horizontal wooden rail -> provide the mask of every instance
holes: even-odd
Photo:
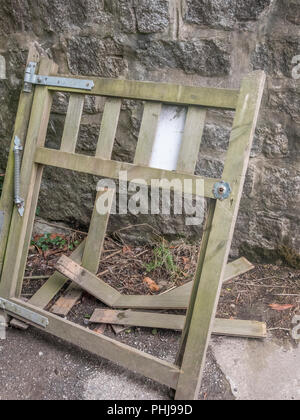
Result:
[[[174,84],[121,80],[89,77],[94,83],[94,88],[90,91],[75,89],[49,86],[48,90],[62,91],[100,96],[104,96],[131,99],[162,102],[164,103],[182,105],[196,105],[200,106],[235,110],[236,108],[239,92],[239,90],[191,86],[183,86]],[[62,77],[70,77],[70,75],[62,75]],[[81,80],[81,77],[74,77]]]
[[[178,179],[183,187],[185,180],[193,180],[190,186],[186,185],[184,189],[184,194],[189,194],[200,195],[209,198],[214,198],[213,191],[214,184],[220,180],[216,179],[181,173],[174,171],[170,171],[146,167],[123,162],[108,160],[96,157],[64,152],[56,150],[44,148],[38,148],[35,157],[35,162],[39,164],[52,166],[65,169],[108,178],[119,179],[120,172],[127,171],[127,181],[132,181],[143,180],[147,185],[151,185],[151,180],[165,180],[166,183],[161,184],[161,188],[170,188],[170,183]],[[196,181],[203,181],[203,191],[198,194]],[[182,190],[175,186],[171,187],[172,190],[182,192]]]
[[[126,368],[159,382],[172,388],[176,389],[179,373],[179,368],[172,364],[110,338],[106,336],[97,334],[92,331],[44,310],[35,307],[18,299],[13,298],[9,300],[44,317],[48,318],[49,324],[45,329],[36,325],[32,325],[72,344],[80,347],[94,354],[105,358]],[[17,319],[24,320],[21,316],[16,316]]]
[[[102,323],[135,327],[140,327],[166,329],[176,330],[180,331],[183,330],[185,319],[185,315],[179,315],[148,312],[133,311],[131,310],[119,311],[107,309],[96,309],[89,321],[91,324],[96,323]],[[215,318],[212,334],[217,335],[252,338],[261,339],[266,338],[267,334],[266,324],[261,322],[253,321],[229,319],[221,319]]]

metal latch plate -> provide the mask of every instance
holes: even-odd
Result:
[[[30,322],[37,325],[41,326],[45,328],[49,325],[49,320],[45,317],[14,303],[2,298],[0,298],[0,309],[1,309],[12,314]]]

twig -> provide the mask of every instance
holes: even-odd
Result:
[[[108,269],[104,271],[99,273],[98,275],[97,273],[97,277],[100,277],[105,274],[110,272]]]
[[[50,278],[49,274],[48,276],[40,275],[42,276],[28,276],[24,277],[24,280],[35,280],[44,279],[48,279]]]
[[[286,328],[282,328],[278,327],[276,328],[269,328],[268,331],[279,330],[287,331],[290,332],[290,329]]]
[[[287,288],[290,286],[286,285],[282,286],[270,285],[259,284],[251,283],[239,282],[235,282],[235,284],[240,284],[246,286],[260,287],[271,288]],[[231,282],[233,280],[232,278]]]
[[[109,259],[114,256],[121,253],[122,251],[123,250],[118,250],[120,251],[117,251],[109,255],[103,259],[102,259],[101,263],[102,262]]]
[[[138,254],[133,257],[136,258],[137,258],[141,256],[149,251],[147,248],[145,251],[141,252]]]

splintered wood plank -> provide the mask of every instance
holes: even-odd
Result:
[[[191,185],[186,185],[185,192],[187,194],[199,195],[196,181],[203,181],[203,196],[209,198],[214,198],[213,192],[213,188],[216,182],[221,181],[221,179],[210,178],[183,173],[175,171],[171,171],[145,167],[124,162],[103,159],[95,157],[78,154],[68,153],[42,147],[37,149],[35,157],[35,162],[43,165],[47,165],[103,177],[108,178],[119,179],[119,175],[121,171],[126,171],[128,176],[128,181],[143,179],[149,186],[154,179],[161,180],[161,188],[170,189],[170,183],[179,180],[183,186],[185,180],[192,180]],[[173,190],[177,191],[176,186],[171,186]],[[182,192],[182,187],[179,191]]]
[[[19,295],[22,285],[29,245],[32,231],[40,184],[43,169],[34,163],[34,156],[37,145],[44,146],[52,102],[52,94],[48,91],[47,87],[41,86],[37,86],[35,90],[30,119],[22,162],[21,175],[21,195],[25,201],[25,211],[23,217],[20,216],[16,208],[14,209],[3,268],[0,289],[1,296],[5,297]],[[41,59],[40,72],[54,74],[57,70],[57,66],[51,61],[46,58]]]
[[[86,277],[91,281],[86,285],[90,288],[88,290],[80,284],[84,281],[78,280],[77,275],[81,268],[78,263],[68,264],[68,258],[63,256],[62,265],[66,264],[65,270],[69,274],[66,276],[78,285],[72,285],[68,288],[71,290],[77,287],[78,293],[82,293],[82,289],[88,291],[89,293],[109,306],[115,308],[147,309],[172,310],[180,309],[184,310],[188,307],[192,286],[191,282],[185,285],[164,294],[158,295],[122,295],[110,286],[109,286],[92,273],[86,270]],[[225,279],[228,280],[234,276],[238,271],[236,266],[243,267],[242,272],[248,271],[253,266],[243,260],[236,263],[231,263],[227,266]],[[66,299],[62,298],[62,304],[52,309],[57,314],[64,315],[67,308],[67,303],[71,303],[71,299],[74,295],[73,292],[69,298],[66,293]],[[111,294],[113,290],[113,299]],[[61,272],[61,268],[57,269]]]
[[[187,314],[181,346],[177,363],[181,369],[175,397],[176,400],[184,400],[197,399],[204,370],[206,354],[213,326],[226,265],[230,249],[241,197],[253,139],[266,78],[264,72],[258,71],[251,74],[242,83],[239,99],[223,173],[223,179],[231,185],[232,193],[228,199],[221,201],[217,201],[212,223],[211,230],[204,255],[200,256],[193,287],[190,304]]]
[[[255,268],[246,258],[242,257],[232,262],[227,264],[225,271],[223,283],[227,282],[232,279],[249,271]],[[187,306],[188,308],[189,298],[192,290],[193,282],[189,282],[184,285],[176,288],[166,293],[169,296],[175,297],[176,296],[185,296]]]
[[[57,272],[55,272],[44,284],[28,301],[32,305],[44,309],[49,303],[57,294],[60,290],[69,280],[68,278]],[[82,260],[83,252],[85,244],[85,239],[76,249],[71,255],[70,258],[80,264]],[[18,328],[18,325],[22,322],[18,321],[16,326],[14,318],[10,323],[11,326]],[[23,324],[22,328],[27,329],[29,324],[21,323]]]
[[[174,388],[178,380],[179,370],[175,365],[159,359],[151,355],[119,342],[102,334],[98,334],[84,327],[78,325],[42,309],[33,306],[18,299],[11,299],[9,300],[25,308],[35,312],[48,319],[49,325],[45,328],[34,325],[37,328],[92,353],[109,360],[132,371],[143,375],[167,386]]]
[[[60,290],[60,289],[70,280],[56,271],[47,281],[32,297],[29,301],[29,303],[37,307],[41,308],[45,308],[49,303],[57,294]],[[70,258],[76,262],[80,264],[82,260],[83,253],[85,245],[85,239],[76,249],[71,255]]]
[[[162,103],[155,103],[147,102],[144,107],[144,111],[138,140],[134,162],[137,165],[145,166],[149,166],[150,161],[152,153],[153,146],[156,136],[157,129],[161,111],[162,107]]]
[[[158,328],[160,329],[183,330],[185,319],[185,315],[178,315],[149,312],[140,312],[128,310],[124,311],[120,311],[104,309],[96,309],[90,319],[90,323],[100,323],[122,325],[138,327]],[[266,324],[261,322],[237,320],[215,319],[212,334],[219,335],[240,337],[253,338],[266,338],[267,334],[266,328]]]
[[[116,191],[111,189],[109,190],[99,191],[97,195],[93,213],[89,230],[84,249],[82,260],[82,266],[92,273],[96,274],[98,271],[106,231],[109,217],[109,212],[106,214],[100,214],[97,209],[97,200],[101,198],[104,194],[108,201],[108,208],[111,209],[115,192]],[[59,315],[66,316],[72,308],[81,298],[83,292],[82,288],[75,284],[71,284],[63,295],[55,304],[51,309],[52,312]]]
[[[120,294],[119,292],[107,284],[96,276],[74,262],[66,256],[62,256],[56,264],[56,268],[60,273],[64,275],[75,283],[82,289],[89,293],[107,305],[112,306],[115,301],[119,298]]]
[[[61,146],[61,150],[65,152],[75,153],[76,146],[79,132],[84,103],[84,99],[85,99],[84,95],[80,94],[72,94],[70,97],[68,109],[66,117],[62,139]]]
[[[178,105],[198,105],[206,107],[222,108],[234,110],[236,108],[239,92],[239,90],[204,87],[190,86],[162,83],[133,81],[103,78],[88,78],[94,82],[95,86],[89,93],[91,95],[109,96],[113,97],[131,99],[160,102]],[[49,89],[57,91],[61,91],[82,93],[86,94],[86,91],[75,89],[50,86]]]
[[[206,115],[206,111],[198,107],[194,107],[190,106],[188,110],[184,134],[183,137],[177,165],[177,172],[183,172],[190,173],[194,174],[199,153],[203,132],[205,123]]]
[[[96,157],[106,159],[110,159],[111,157],[116,134],[120,113],[122,104],[121,99],[115,98],[108,98],[105,104],[101,125],[99,137],[96,150]]]
[[[12,140],[8,158],[5,176],[0,201],[0,278],[1,280],[1,275],[6,247],[14,204],[14,142],[15,136],[18,136],[23,146],[24,146],[29,122],[34,92],[34,88],[31,93],[26,93],[22,90],[20,96],[16,118]],[[29,52],[27,60],[27,64],[30,62],[39,62],[39,56],[38,52],[34,46],[30,46]]]
[[[107,325],[105,324],[101,324],[97,326],[93,331],[98,334],[104,334],[105,330],[106,332]]]

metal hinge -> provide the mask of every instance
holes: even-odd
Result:
[[[0,298],[0,308],[4,311],[14,315],[30,322],[31,323],[41,326],[45,328],[49,325],[49,320],[45,317],[38,314],[12,302],[2,298]]]
[[[32,85],[37,85],[52,86],[66,88],[70,88],[84,90],[92,90],[94,86],[94,82],[92,80],[88,80],[71,78],[67,78],[51,76],[45,76],[36,74],[37,63],[31,61],[26,68],[24,80],[24,92],[30,93],[32,90]]]

